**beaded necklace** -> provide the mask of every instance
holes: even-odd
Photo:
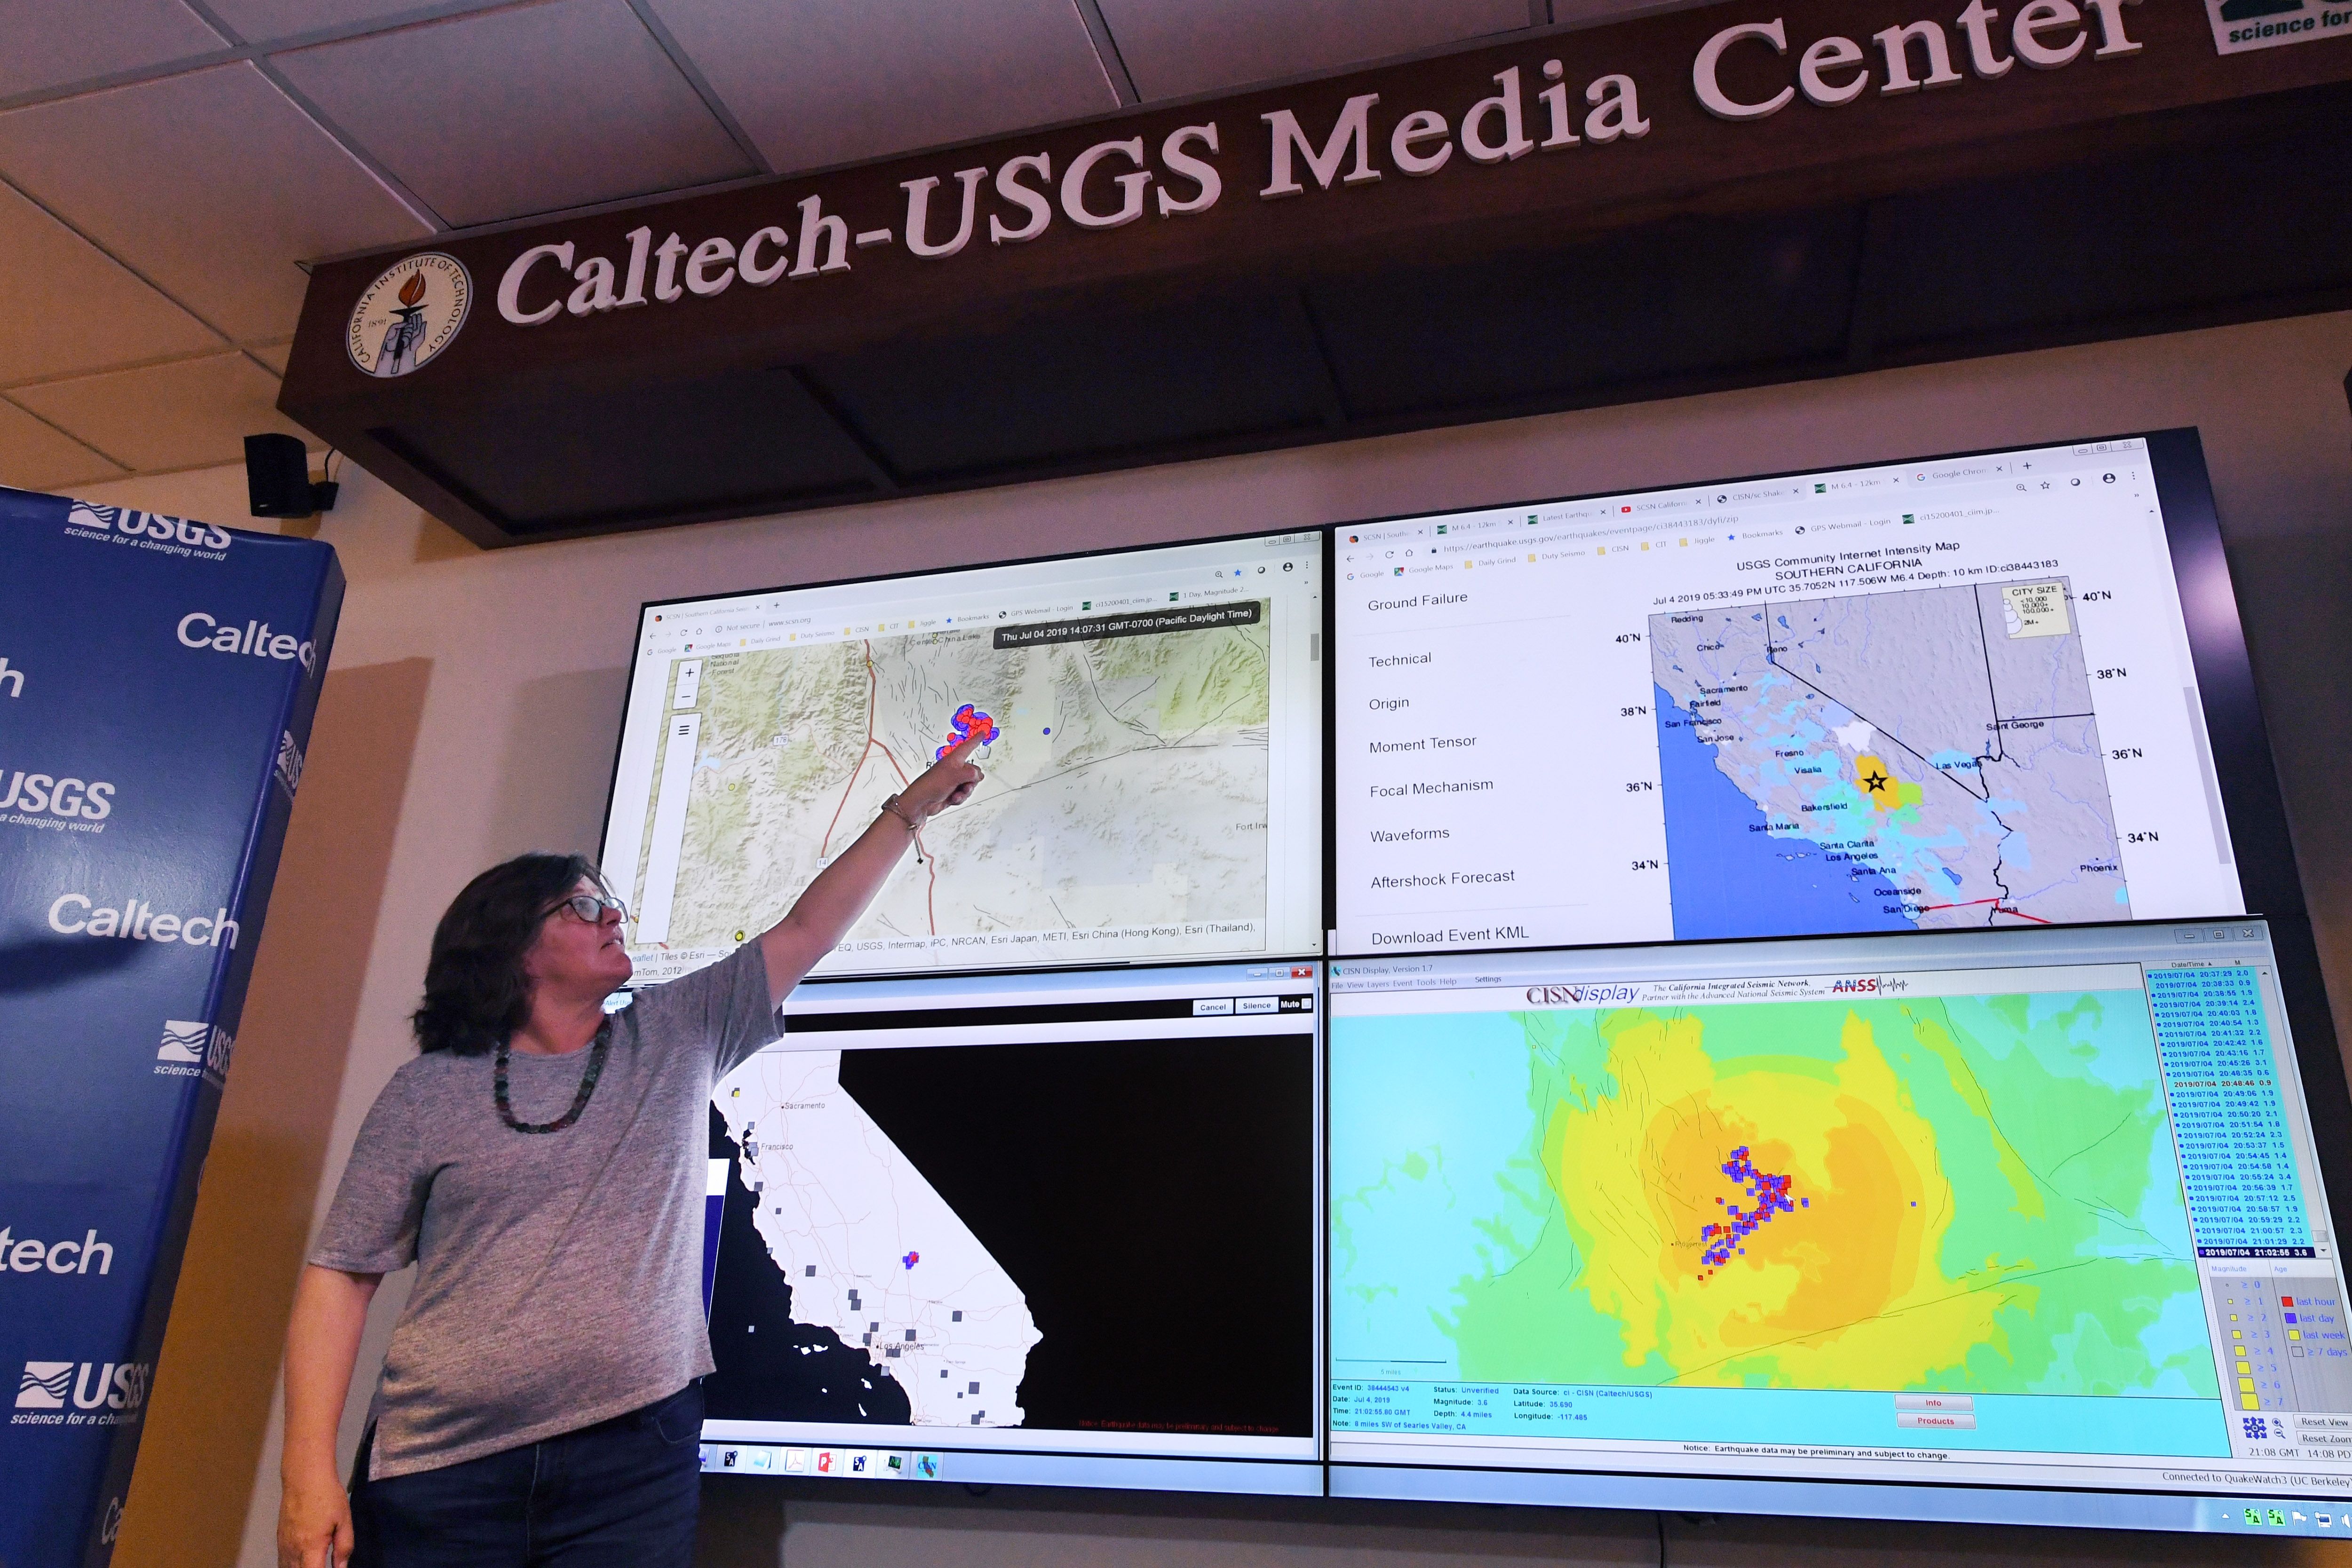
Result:
[[[569,1110],[555,1121],[531,1124],[517,1121],[511,1109],[509,1085],[509,1043],[502,1038],[496,1047],[494,1071],[494,1102],[504,1125],[520,1134],[541,1134],[562,1132],[575,1124],[590,1102],[606,1061],[613,1031],[609,1019],[598,1029],[583,1079]]]

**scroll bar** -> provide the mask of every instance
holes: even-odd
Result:
[[[2220,864],[2228,865],[2233,863],[2233,853],[2221,799],[2209,737],[2197,690],[2193,685],[2183,689],[2191,728],[2196,743],[2198,758]]]
[[[674,714],[667,724],[645,880],[635,941],[646,946],[666,943],[672,911],[687,806],[697,758],[700,714]]]

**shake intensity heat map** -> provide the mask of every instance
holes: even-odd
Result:
[[[1330,1233],[1334,1429],[1582,1437],[2226,1453],[2219,1387],[2145,996],[2126,990],[1742,1002],[1333,1018]],[[1978,1396],[1965,1431],[1927,1437],[1899,1428],[1892,1392]]]
[[[956,743],[979,740],[966,754],[986,775],[970,801],[931,821],[836,956],[854,964],[1085,961],[1146,942],[1161,950],[1244,953],[1264,948],[1267,910],[1269,630],[1258,601],[1161,617],[1107,617],[1092,622],[879,636],[702,657],[692,688],[673,674],[671,707],[688,703],[697,725],[688,754],[673,747],[659,758],[636,881],[647,878],[670,767],[691,768],[677,828],[675,882],[661,947],[633,948],[649,979],[677,962],[706,962],[777,920],[798,891],[874,821],[884,801]]]

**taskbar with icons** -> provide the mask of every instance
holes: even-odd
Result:
[[[707,1473],[773,1474],[860,1479],[938,1479],[943,1456],[929,1451],[793,1448],[768,1445],[704,1443],[700,1449],[700,1469]]]
[[[2242,1500],[2209,1500],[2200,1504],[2200,1513],[2210,1516],[2210,1522],[2200,1521],[2202,1529],[2237,1533],[2290,1534],[2352,1537],[2352,1506],[2314,1508],[2306,1503],[2251,1503]]]
[[[1162,1459],[793,1447],[751,1443],[703,1443],[699,1452],[704,1473],[850,1480],[956,1480],[970,1484],[1071,1485],[1117,1489],[1227,1491],[1299,1496],[1324,1495],[1320,1466],[1290,1463],[1253,1464],[1224,1461],[1174,1461]],[[2352,1503],[2315,1507],[2306,1501],[2210,1498],[2156,1499],[2118,1494],[2028,1493],[2042,1503],[2039,1523],[2124,1525],[2123,1517],[2099,1521],[2096,1500],[2140,1513],[2128,1526],[2221,1533],[2352,1538]],[[1963,1507],[1930,1514],[1958,1521],[2001,1515]],[[1381,1488],[1338,1484],[1330,1495],[1381,1496]],[[1822,1512],[1874,1514],[1877,1510],[1851,1511],[1832,1506]],[[2167,1518],[2153,1521],[2144,1515],[2151,1504]],[[1338,1479],[1362,1479],[1344,1466]],[[1480,1494],[1475,1485],[1462,1490],[1465,1498]],[[2001,1492],[2012,1504],[2021,1494]]]
[[[971,1485],[1025,1485],[1115,1490],[1207,1492],[1304,1497],[1324,1495],[1323,1467],[1312,1462],[1106,1454],[1061,1454],[952,1450],[885,1449],[705,1441],[700,1447],[700,1468],[705,1474],[735,1474],[810,1480],[950,1480]]]

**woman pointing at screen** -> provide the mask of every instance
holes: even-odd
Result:
[[[712,967],[637,993],[631,1007],[607,1016],[604,1001],[632,976],[621,929],[626,913],[582,856],[525,855],[482,873],[457,895],[436,929],[415,1030],[423,1053],[397,1071],[371,1108],[297,1291],[288,1343],[280,1568],[340,1568],[357,1548],[362,1567],[682,1568],[691,1561],[698,1496],[699,1380],[713,1369],[699,1296],[709,1098],[715,1080],[776,1035],[775,1009],[863,913],[927,818],[968,798],[982,774],[964,759],[974,736],[915,779],[763,935]],[[334,1444],[369,1301],[383,1275],[414,1261],[419,1272],[394,1333],[349,1499],[336,1472]]]

